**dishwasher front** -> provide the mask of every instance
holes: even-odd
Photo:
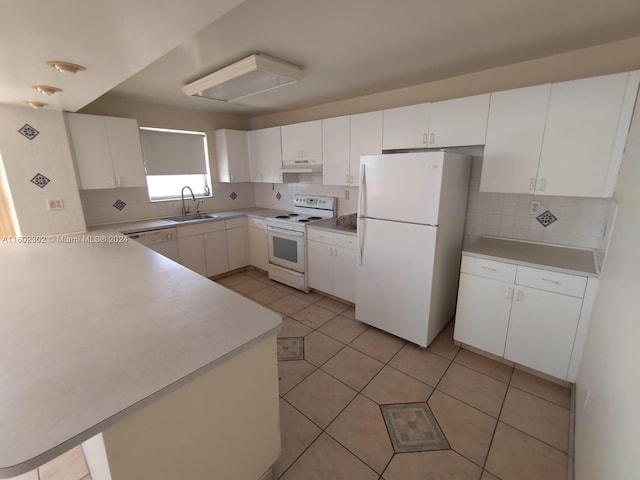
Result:
[[[176,228],[166,228],[160,229],[126,233],[126,236],[169,258],[177,262],[179,261],[178,255],[177,236],[177,232]]]

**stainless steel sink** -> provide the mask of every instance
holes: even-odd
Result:
[[[167,220],[179,223],[200,220],[213,219],[218,218],[218,215],[212,214],[202,213],[197,214],[193,214],[184,216],[173,217],[165,219]]]

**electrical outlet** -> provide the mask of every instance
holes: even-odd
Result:
[[[344,195],[345,200],[349,200],[350,198],[350,192],[349,190],[345,190],[345,197]]]
[[[58,198],[54,199],[46,199],[47,207],[48,211],[57,210],[64,210],[64,203],[62,198]]]
[[[532,201],[530,205],[530,208],[529,213],[533,215],[536,215],[540,213],[541,207],[541,202],[539,201]]]

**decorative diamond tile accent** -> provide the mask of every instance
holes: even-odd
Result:
[[[537,221],[545,228],[556,221],[557,221],[557,218],[548,210],[547,210],[536,217]]]
[[[41,188],[44,188],[51,180],[42,174],[41,173],[37,173],[30,181],[37,186]]]
[[[380,406],[389,434],[390,439],[396,453],[441,450],[449,449],[450,447],[433,414],[425,402],[414,403],[392,404]]]
[[[17,131],[25,137],[30,140],[33,140],[40,132],[29,124],[26,124]]]
[[[300,360],[304,359],[304,337],[285,337],[277,339],[277,344],[278,360]]]
[[[281,200],[282,196],[280,192],[277,192],[276,197],[279,200]]]
[[[232,193],[228,196],[233,200],[235,200],[238,196],[235,192],[230,192]]]
[[[112,205],[115,207],[115,208],[121,211],[125,208],[126,204],[125,202],[119,199]]]

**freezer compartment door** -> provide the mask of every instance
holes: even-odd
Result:
[[[431,225],[437,225],[443,170],[444,154],[440,152],[420,152],[412,153],[373,155],[362,156],[360,168],[360,195],[358,209],[359,216]]]
[[[357,268],[356,319],[424,347],[427,346],[428,328],[437,228],[419,225],[359,218],[358,230],[361,256]]]

